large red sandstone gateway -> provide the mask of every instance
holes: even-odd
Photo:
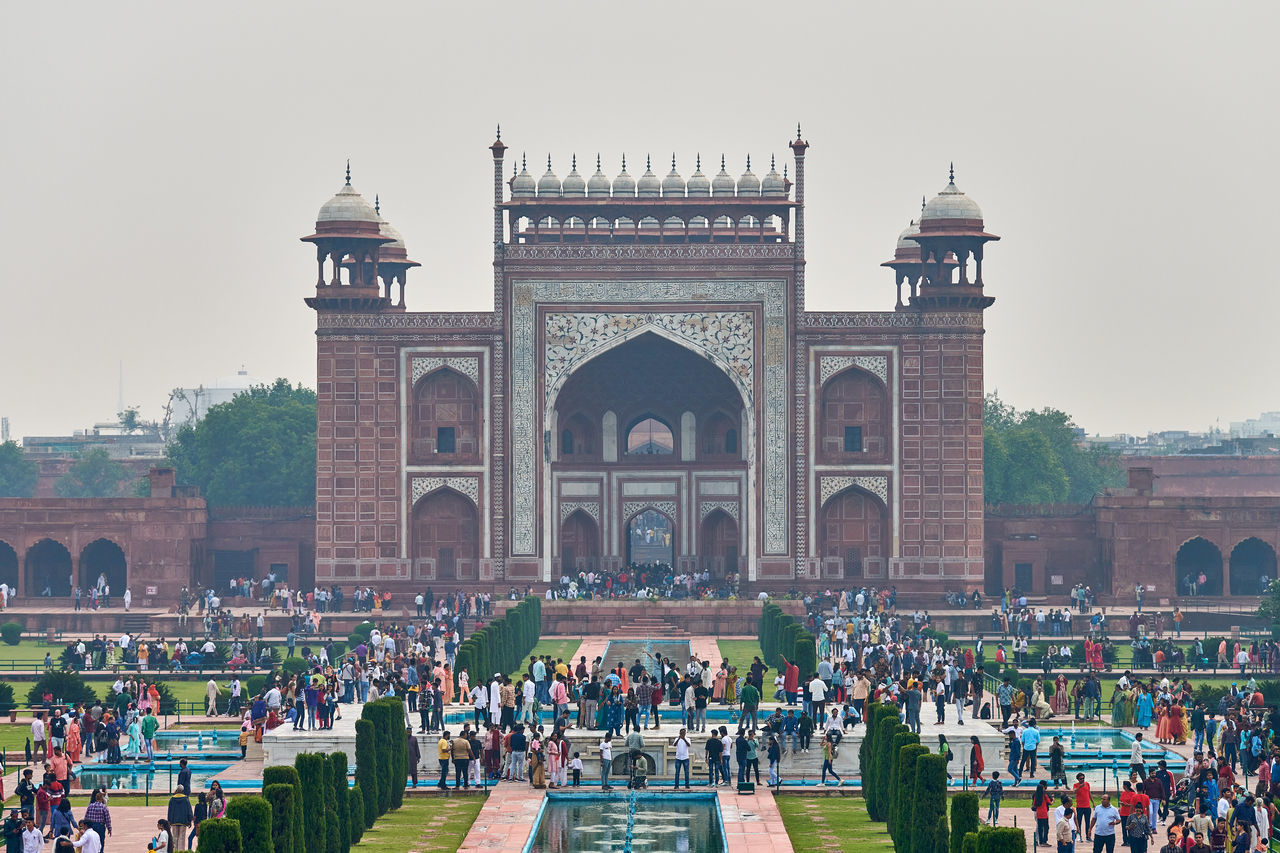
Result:
[[[399,234],[348,183],[321,210],[313,235],[319,270],[313,298],[318,324],[318,432],[316,582],[398,588],[544,584],[569,571],[653,562],[739,575],[755,588],[801,587],[857,579],[904,589],[979,587],[983,578],[983,309],[982,256],[988,235],[978,206],[950,182],[902,235],[892,261],[900,298],[894,312],[806,312],[805,307],[804,165],[808,145],[798,134],[791,147],[794,183],[771,163],[768,174],[704,175],[700,163],[686,181],[676,167],[660,178],[647,160],[639,179],[623,168],[611,181],[599,166],[585,179],[575,166],[561,182],[551,166],[536,180],[523,164],[505,181],[505,144],[493,142],[494,311],[485,313],[409,312],[403,295],[410,262]]]

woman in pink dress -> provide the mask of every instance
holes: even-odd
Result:
[[[446,705],[452,704],[454,696],[454,681],[451,669],[447,663],[443,667],[443,673],[442,684],[444,691],[444,701]]]
[[[726,662],[722,662],[714,678],[713,685],[712,700],[719,704],[724,704],[725,689],[728,675]]]
[[[1055,692],[1052,698],[1052,707],[1055,715],[1064,715],[1070,712],[1070,696],[1067,676],[1061,672],[1055,680],[1054,685]]]

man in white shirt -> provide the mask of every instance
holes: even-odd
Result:
[[[536,699],[536,687],[534,681],[524,673],[521,688],[523,703],[522,711],[520,719],[531,723],[538,723],[534,716],[534,706]]]
[[[27,818],[24,829],[21,834],[23,853],[40,853],[43,847],[44,837],[41,831],[35,828],[34,822],[31,818]]]
[[[815,720],[820,720],[824,718],[825,714],[826,684],[816,675],[809,684],[810,700],[813,706]]]
[[[72,843],[75,848],[79,849],[84,853],[101,853],[102,849],[102,842],[96,830],[92,829],[86,821],[82,820],[78,824],[81,830],[81,834],[80,838]]]
[[[206,714],[209,716],[217,716],[217,710],[216,701],[220,692],[219,687],[215,679],[212,676],[206,684],[206,691],[207,705]]]

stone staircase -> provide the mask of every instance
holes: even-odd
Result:
[[[689,639],[691,635],[688,631],[673,626],[660,617],[637,616],[610,632],[610,637],[625,638],[682,639]]]

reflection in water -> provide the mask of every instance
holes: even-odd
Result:
[[[620,851],[627,847],[629,804],[625,795],[613,798],[593,797],[549,797],[530,853],[587,853],[591,851]],[[635,816],[630,831],[630,849],[637,851],[675,851],[679,853],[717,853],[725,848],[715,811],[718,807],[714,798],[654,797],[639,796],[636,800]]]

